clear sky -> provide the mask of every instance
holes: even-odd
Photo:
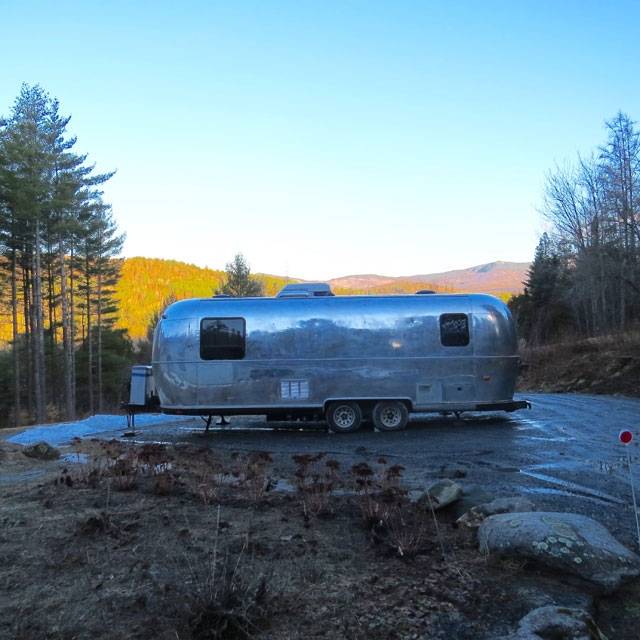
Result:
[[[39,84],[60,102],[62,114],[72,115],[68,133],[78,136],[76,152],[87,152],[99,171],[118,169],[104,190],[121,230],[127,233],[124,254],[168,258],[220,269],[241,250],[254,271],[320,280],[342,275],[372,273],[398,276],[439,272],[498,260],[531,261],[543,224],[537,210],[546,171],[593,149],[605,141],[604,122],[620,110],[640,120],[640,1],[483,1],[267,0],[245,1],[0,0],[0,113],[7,116],[22,83]]]

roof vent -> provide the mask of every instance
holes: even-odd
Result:
[[[331,291],[330,285],[326,283],[313,282],[311,283],[294,283],[286,285],[276,296],[278,298],[302,298],[334,296],[334,295]]]

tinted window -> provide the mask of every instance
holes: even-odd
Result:
[[[201,320],[200,341],[200,357],[205,360],[218,360],[241,359],[245,356],[245,320],[241,318],[217,318],[215,319],[205,319]]]
[[[440,324],[441,342],[443,346],[465,346],[469,344],[469,329],[468,316],[465,314],[444,314],[440,316]]]

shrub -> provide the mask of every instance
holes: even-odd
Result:
[[[339,462],[335,460],[325,460],[323,466],[321,462],[326,454],[320,453],[315,455],[307,454],[292,456],[292,460],[296,463],[297,467],[294,477],[294,482],[302,508],[305,521],[332,511],[332,500],[334,487],[339,475]]]

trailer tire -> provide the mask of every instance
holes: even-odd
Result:
[[[373,410],[372,417],[373,423],[376,429],[383,431],[399,431],[406,428],[408,421],[409,413],[406,405],[400,401],[380,401],[375,406]]]
[[[360,428],[362,421],[362,412],[360,407],[356,402],[350,401],[337,401],[329,404],[326,411],[325,417],[331,431],[338,433],[343,433],[354,432]]]

